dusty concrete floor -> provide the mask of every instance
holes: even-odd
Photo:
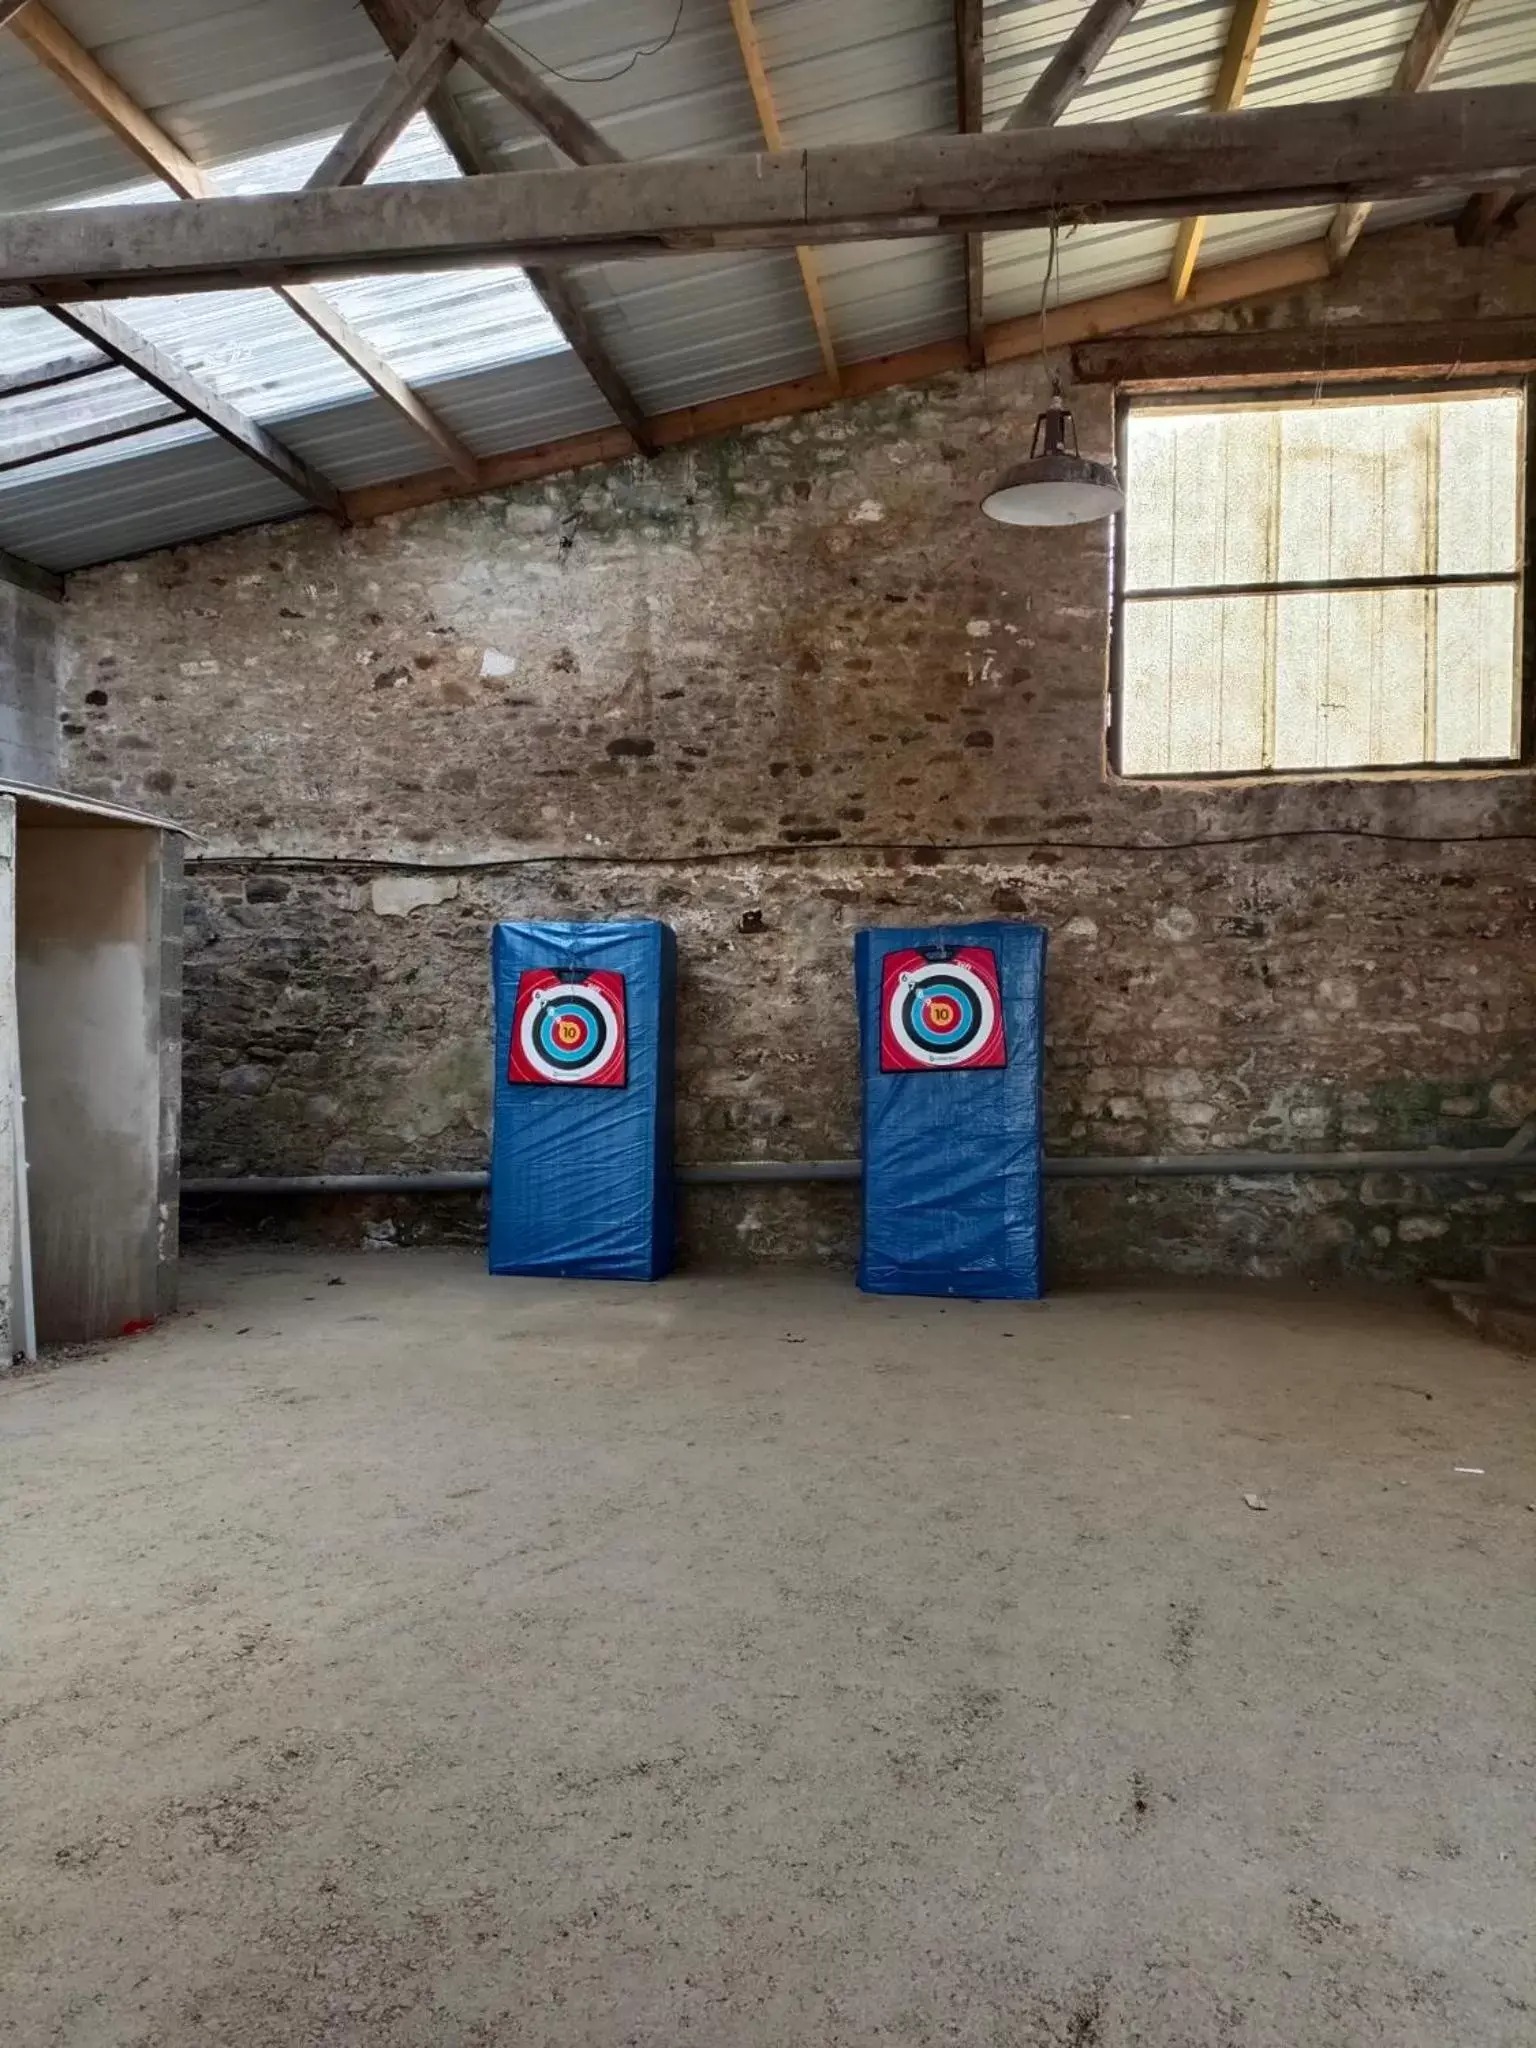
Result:
[[[1534,2037],[1532,1739],[1535,1371],[1416,1306],[1238,1294],[1065,1295],[1040,1308],[862,1299],[832,1276],[692,1277],[649,1290],[485,1280],[467,1255],[229,1258],[190,1271],[190,1310],[163,1331],[1,1386],[6,1604],[0,2037],[34,2048],[326,2043],[326,2047],[811,2048],[885,2042],[993,2048],[1525,2047]]]

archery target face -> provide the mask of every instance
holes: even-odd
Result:
[[[934,959],[917,950],[892,951],[883,960],[880,1064],[883,1071],[1003,1067],[1007,1060],[997,963],[992,949],[959,948],[947,959]]]
[[[621,1088],[626,1082],[626,1011],[623,975],[597,970],[577,975],[550,970],[524,970],[519,978],[509,1050],[508,1081],[515,1083]]]

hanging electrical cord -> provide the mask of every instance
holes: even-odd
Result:
[[[1040,300],[1040,354],[1052,387],[1053,396],[1059,401],[1063,395],[1062,381],[1050,344],[1048,310],[1053,274],[1056,278],[1058,315],[1060,306],[1060,287],[1058,262],[1059,244],[1059,215],[1053,210],[1050,220],[1047,259]]]
[[[581,85],[612,82],[626,75],[643,59],[661,54],[677,36],[686,0],[679,0],[670,29],[657,42],[635,48],[617,68],[603,73],[573,73],[562,70],[540,57],[494,23],[487,24],[499,39],[545,74],[569,84]]]

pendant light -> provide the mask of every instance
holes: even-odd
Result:
[[[1052,395],[1048,408],[1037,417],[1029,456],[1004,470],[982,502],[982,512],[999,523],[1021,526],[1062,526],[1086,523],[1113,515],[1124,508],[1125,498],[1113,465],[1082,456],[1072,414],[1065,403],[1059,373],[1049,351],[1046,313],[1052,277],[1057,268],[1058,225],[1053,218],[1041,304],[1041,354],[1051,378]]]

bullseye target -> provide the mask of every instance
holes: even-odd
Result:
[[[896,950],[883,957],[880,1067],[885,1071],[1003,1067],[1007,1060],[1000,991],[995,954],[985,948],[959,948],[945,958],[914,950]]]
[[[626,1013],[623,975],[611,972],[563,973],[553,970],[524,970],[519,978],[509,1050],[508,1081],[516,1083],[623,1088],[626,1080]]]

